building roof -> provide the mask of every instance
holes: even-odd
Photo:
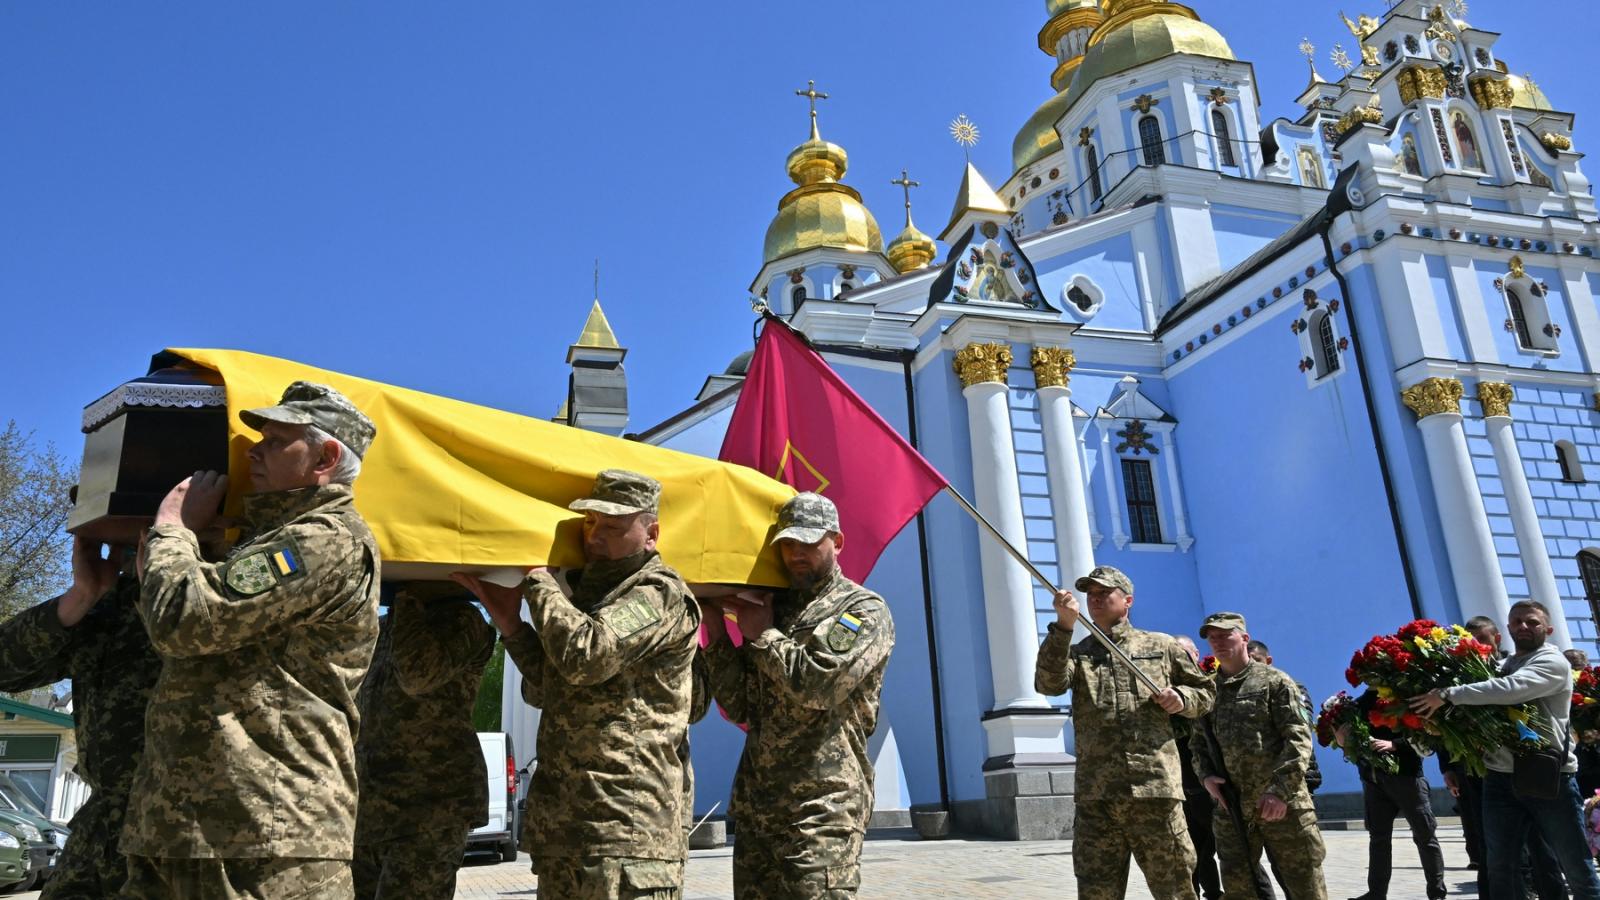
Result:
[[[72,728],[74,724],[73,717],[69,714],[47,709],[8,698],[0,697],[0,710],[9,718],[20,716],[64,728]]]

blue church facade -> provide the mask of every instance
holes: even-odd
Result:
[[[1496,57],[1495,39],[1434,0],[1401,0],[1383,18],[1348,22],[1362,56],[1334,83],[1311,71],[1298,119],[1261,123],[1253,70],[1191,8],[1157,0],[1048,0],[1039,46],[1055,59],[1054,94],[1017,135],[1013,173],[996,189],[970,164],[938,242],[912,224],[908,191],[904,230],[886,246],[875,219],[844,181],[848,157],[817,130],[787,160],[796,187],[781,200],[751,292],[813,340],[834,368],[1055,582],[1065,586],[1096,563],[1118,566],[1134,579],[1137,627],[1192,635],[1207,612],[1238,610],[1283,667],[1320,699],[1338,690],[1351,651],[1417,615],[1455,623],[1481,614],[1503,623],[1511,602],[1532,597],[1557,611],[1557,642],[1596,653],[1600,578],[1600,305],[1600,227],[1566,115]],[[892,543],[867,583],[890,601],[898,634],[875,745],[880,812],[891,821],[914,809],[947,809],[957,827],[1018,839],[1070,834],[1073,761],[1068,699],[1033,691],[1033,659],[1051,613],[1050,596],[946,498],[938,498]],[[651,443],[715,456],[749,357],[708,378],[694,406],[639,435]],[[691,731],[700,815],[725,802],[743,735],[714,716]],[[1359,791],[1354,769],[1320,748],[1328,795]]]

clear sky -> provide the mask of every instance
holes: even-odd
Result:
[[[628,354],[633,431],[653,425],[691,403],[705,376],[751,344],[747,287],[760,267],[763,234],[788,183],[783,159],[807,135],[806,103],[793,95],[811,77],[833,98],[821,104],[822,135],[850,151],[849,184],[859,188],[889,239],[901,228],[901,189],[888,184],[905,166],[924,186],[914,195],[920,227],[935,234],[947,219],[963,161],[946,125],[963,112],[983,130],[973,159],[997,187],[1009,175],[1011,136],[1048,93],[1052,61],[1036,49],[1044,0],[882,2],[857,0],[562,3],[500,0],[319,2],[11,2],[0,5],[0,344],[0,421],[11,417],[76,458],[81,407],[121,382],[144,373],[150,354],[168,345],[248,349],[541,417],[552,416],[566,391],[565,347],[577,337],[592,299],[593,259],[601,257],[601,301]],[[1354,46],[1336,11],[1380,13],[1384,2],[1191,0],[1256,70],[1265,119],[1295,115],[1307,68],[1295,45],[1309,35],[1326,77],[1333,43]],[[1577,149],[1598,133],[1588,44],[1600,19],[1593,0],[1471,0],[1470,21],[1505,34],[1498,48],[1516,73],[1531,71],[1557,107],[1578,113]]]

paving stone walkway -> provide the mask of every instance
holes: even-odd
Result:
[[[861,898],[1003,898],[1007,900],[1059,900],[1076,896],[1069,842],[1001,842],[965,839],[922,841],[909,831],[874,832],[863,854]],[[538,896],[525,855],[513,864],[471,860],[459,875],[457,900],[481,900]],[[1323,833],[1328,852],[1325,871],[1331,900],[1356,897],[1365,892],[1367,837],[1357,826],[1356,830],[1329,829]],[[723,900],[731,897],[731,848],[692,852],[686,875],[685,900]],[[1425,897],[1420,864],[1407,830],[1400,828],[1393,843],[1395,864],[1389,896],[1396,899]],[[1441,826],[1440,835],[1447,867],[1446,877],[1452,897],[1477,897],[1476,873],[1468,869],[1459,826]],[[1153,900],[1135,866],[1130,877],[1129,900]]]

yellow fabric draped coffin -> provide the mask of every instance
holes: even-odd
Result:
[[[795,491],[751,469],[248,352],[206,349],[173,349],[170,353],[219,373],[226,387],[230,434],[230,512],[249,488],[246,452],[258,435],[239,421],[240,410],[275,405],[288,383],[303,380],[326,384],[342,392],[376,424],[377,434],[356,484],[355,503],[377,538],[386,569],[439,576],[451,567],[475,569],[542,565],[581,566],[580,516],[566,505],[587,495],[597,471],[618,467],[643,473],[662,482],[659,551],[689,582],[781,586],[788,583],[775,553],[767,547],[778,509]]]

